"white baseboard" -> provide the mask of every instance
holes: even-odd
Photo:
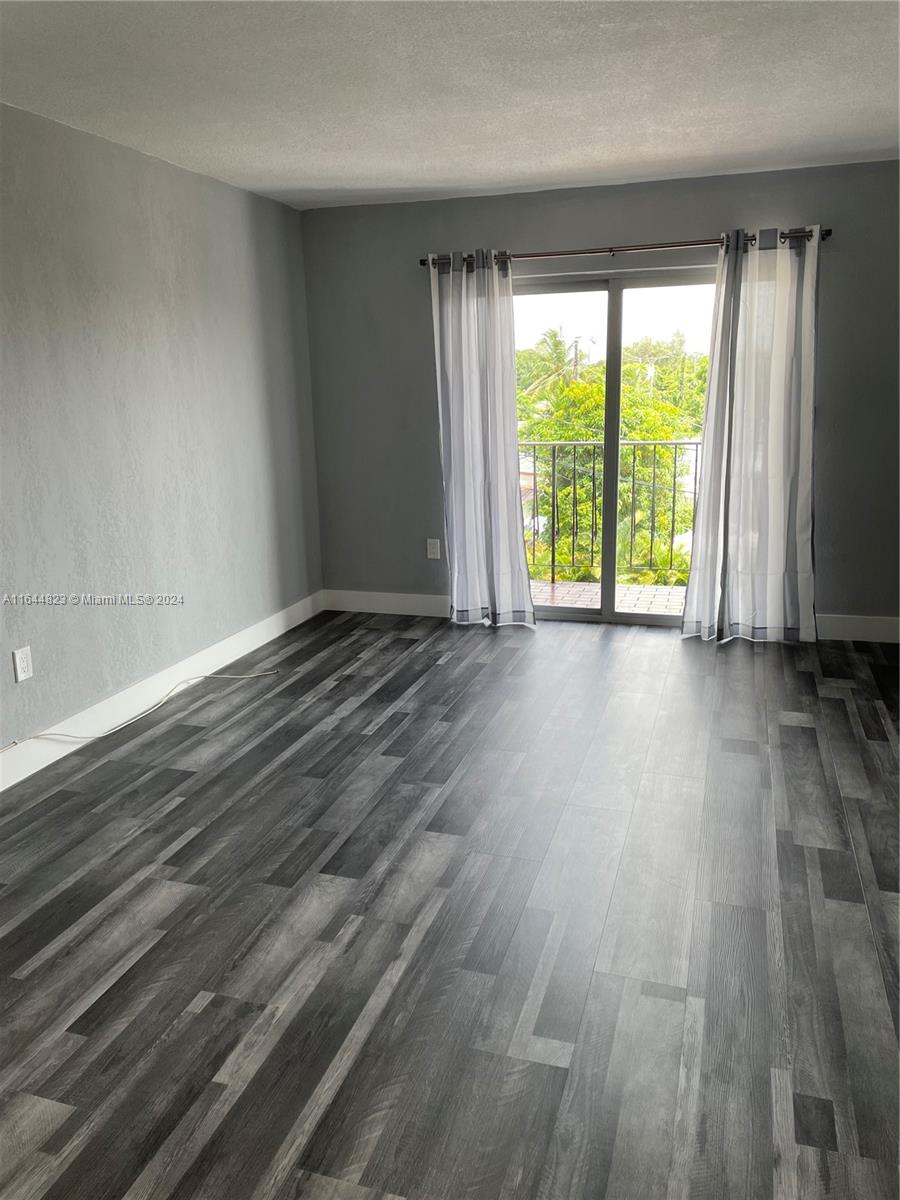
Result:
[[[445,595],[370,592],[325,589],[322,593],[323,608],[344,611],[383,613],[402,615],[449,617],[449,597]]]
[[[386,613],[404,615],[449,617],[449,597],[445,595],[375,592],[325,589],[322,593],[322,608],[344,611]],[[900,617],[841,614],[816,614],[818,637],[828,640],[850,640],[892,642],[900,642]]]
[[[323,593],[319,591],[270,616],[75,714],[37,736],[14,745],[3,753],[0,759],[0,790],[9,787],[60,758],[84,746],[83,741],[53,740],[61,732],[87,737],[98,734],[135,716],[159,701],[175,684],[185,679],[212,673],[310,618],[323,609]]]
[[[892,643],[900,642],[900,616],[881,616],[816,613],[816,622],[818,638],[826,640],[851,640]]]
[[[373,592],[325,589],[322,593],[322,607],[342,611],[389,613],[404,615],[447,617],[449,613],[449,597],[445,595]],[[818,637],[827,640],[852,640],[900,643],[900,617],[845,614],[817,614],[816,618]]]

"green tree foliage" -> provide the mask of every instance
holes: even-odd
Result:
[[[550,579],[553,553],[552,524],[556,525],[556,579],[599,579],[606,370],[605,362],[592,362],[577,343],[566,344],[561,330],[549,329],[533,348],[517,351],[517,397],[526,540],[533,578]],[[658,443],[696,443],[701,436],[708,365],[707,356],[685,352],[684,335],[677,333],[666,343],[645,338],[623,349],[622,363],[619,478],[617,522],[619,582],[685,584],[690,563],[689,536],[693,521],[693,498],[698,451],[694,445],[663,446]],[[561,442],[578,443],[564,447],[539,444]]]

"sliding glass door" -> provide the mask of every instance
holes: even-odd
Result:
[[[535,605],[557,608],[571,607],[600,611],[602,600],[601,556],[603,513],[605,383],[608,312],[606,288],[598,286],[587,289],[515,295],[520,480],[527,553]]]
[[[680,273],[620,275],[573,285],[543,283],[518,290],[515,301],[520,467],[526,545],[535,603],[546,615],[583,616],[673,624],[680,620],[690,560],[694,505],[702,447],[702,424],[714,288],[709,272]]]
[[[714,283],[690,285],[631,286],[623,288],[617,515],[616,576],[617,612],[681,617],[690,562],[694,509],[702,445],[704,405],[714,293]]]

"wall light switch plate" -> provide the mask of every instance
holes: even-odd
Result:
[[[428,559],[439,560],[441,556],[441,546],[440,539],[434,539],[430,538],[426,540],[426,555]]]
[[[13,661],[15,681],[22,682],[33,676],[33,666],[30,646],[13,651]]]

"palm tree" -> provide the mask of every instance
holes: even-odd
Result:
[[[538,374],[521,390],[526,394],[531,394],[544,388],[554,381],[564,385],[578,378],[579,364],[579,338],[575,339],[571,344],[567,345],[560,329],[547,329],[531,353],[533,357],[528,366]]]

